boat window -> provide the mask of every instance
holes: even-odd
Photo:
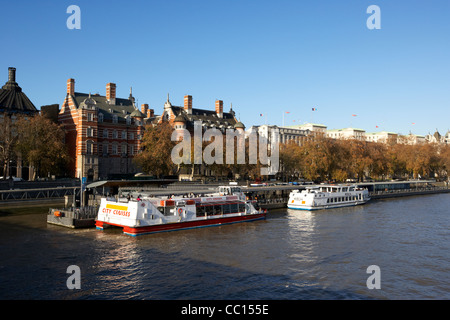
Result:
[[[235,213],[238,212],[238,204],[236,203],[234,203],[230,205],[230,209],[231,207],[230,211],[231,213]]]
[[[225,204],[222,206],[222,210],[223,214],[227,214],[230,213],[230,206],[229,204]]]
[[[354,191],[354,187],[349,187],[349,191]]]
[[[220,205],[214,205],[214,214],[217,215],[222,214],[222,206]]]
[[[239,203],[239,212],[245,212],[245,204],[243,203]]]
[[[211,215],[214,213],[214,209],[213,206],[209,205],[205,206],[204,207],[205,212],[207,215]]]
[[[205,210],[205,206],[200,206],[200,205],[196,207],[196,215],[197,217],[202,216],[204,216],[206,211]]]
[[[343,187],[342,190],[343,192],[347,192],[348,188],[347,187]]]
[[[174,206],[169,206],[171,207],[162,207],[164,211],[163,214],[166,216],[171,216],[175,215],[175,211]]]

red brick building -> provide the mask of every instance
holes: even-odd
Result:
[[[144,128],[144,118],[150,119],[154,117],[152,109],[148,109],[148,105],[143,105],[144,115],[135,105],[135,100],[131,93],[128,98],[116,98],[116,84],[110,82],[106,86],[106,96],[75,92],[75,80],[70,78],[67,82],[67,93],[58,116],[59,123],[63,125],[66,133],[66,143],[69,147],[70,156],[74,159],[71,168],[71,174],[75,177],[86,177],[90,180],[107,179],[122,177],[138,172],[132,160],[140,148],[140,143]]]
[[[193,108],[193,99],[191,95],[184,95],[184,102],[183,106],[173,106],[168,98],[164,105],[163,113],[159,116],[154,117],[151,121],[156,124],[162,121],[169,121],[174,128],[174,129],[181,128],[187,129],[188,131],[193,132],[194,124],[195,121],[201,121],[203,129],[216,128],[220,130],[224,133],[226,129],[244,128],[243,124],[238,121],[231,106],[229,112],[223,112],[223,100],[215,100],[215,109],[213,110]]]

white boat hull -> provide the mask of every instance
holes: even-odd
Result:
[[[355,186],[343,185],[339,186],[331,185],[323,185],[319,187],[313,187],[307,188],[301,192],[297,190],[291,192],[287,206],[289,209],[300,210],[309,210],[307,211],[353,206],[365,204],[366,202],[370,200],[369,194],[367,190],[358,188]]]
[[[311,211],[315,210],[328,209],[345,207],[361,205],[366,203],[368,201],[363,201],[359,202],[345,203],[340,204],[321,206],[310,206],[294,204],[290,204],[287,206],[289,209],[298,210],[304,210]]]

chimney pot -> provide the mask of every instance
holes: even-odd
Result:
[[[74,95],[75,87],[75,80],[71,78],[67,80],[67,94],[70,95]]]
[[[114,83],[108,83],[106,87],[106,98],[110,103],[115,104],[116,94],[116,84]]]
[[[141,112],[144,114],[146,114],[149,106],[148,104],[142,104],[141,107]]]
[[[8,70],[8,81],[13,82],[17,81],[16,80],[16,76],[15,78],[16,72],[16,68],[12,67],[9,67]]]
[[[223,101],[221,100],[216,100],[215,105],[215,109],[216,113],[219,117],[223,117]]]
[[[192,96],[190,95],[185,95],[184,100],[184,108],[187,112],[188,114],[192,113]]]

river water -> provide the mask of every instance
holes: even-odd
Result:
[[[273,299],[280,300],[347,299],[450,299],[450,193],[373,201],[363,206],[307,212],[284,209],[270,211],[266,220],[223,226],[147,235],[135,238],[124,235],[119,229],[100,231],[93,229],[68,229],[47,224],[45,213],[0,215],[0,299],[52,300],[57,299],[147,299],[163,300],[190,299],[222,300]],[[81,289],[68,290],[66,282],[69,276],[66,269],[73,264],[80,268]],[[380,289],[368,289],[367,280],[373,274],[366,272],[370,265],[378,265]]]

